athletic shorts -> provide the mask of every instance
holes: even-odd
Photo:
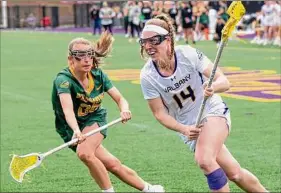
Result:
[[[66,144],[68,142],[72,139],[73,134],[73,130],[69,127],[68,126],[64,129],[56,129],[57,132]],[[88,122],[79,129],[82,131],[83,131],[83,130],[86,126],[90,126],[94,124],[95,123],[97,123],[99,126],[100,127],[108,123],[104,122],[97,122],[94,120]],[[107,129],[105,129],[99,132],[104,136],[105,139],[107,136]],[[77,146],[77,145],[73,146],[69,146],[69,148],[73,150],[75,152],[76,152]]]
[[[204,122],[205,119],[209,117],[222,117],[226,119],[226,123],[228,127],[230,133],[231,129],[231,122],[230,113],[229,109],[222,108],[209,113],[201,119],[202,121],[200,122]],[[188,144],[189,149],[193,152],[195,152],[196,142],[198,140],[188,140],[188,137],[180,133],[178,133],[180,137],[187,146]]]

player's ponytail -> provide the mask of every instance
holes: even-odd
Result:
[[[102,33],[101,36],[94,46],[95,53],[95,57],[93,59],[93,68],[97,68],[102,61],[102,57],[103,58],[107,57],[110,52],[111,52],[112,48],[112,46],[114,39],[111,34],[107,31],[106,31]]]

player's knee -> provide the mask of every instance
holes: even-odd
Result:
[[[85,163],[87,163],[91,161],[94,161],[96,157],[95,157],[94,153],[88,153],[83,151],[79,151],[78,153],[77,151],[77,155],[79,159]]]
[[[233,170],[228,173],[227,174],[228,179],[231,181],[235,182],[239,182],[242,176],[242,170],[239,166],[239,168],[237,168]]]
[[[120,170],[122,166],[121,162],[116,158],[113,158],[109,160],[104,164],[107,170],[114,174],[114,173],[118,173]]]
[[[209,171],[212,166],[216,163],[215,160],[215,158],[210,157],[212,156],[204,155],[195,155],[195,160],[198,165],[201,169],[205,171]]]

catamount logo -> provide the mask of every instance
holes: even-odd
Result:
[[[277,74],[276,71],[270,70],[242,70],[238,67],[221,67],[225,74],[228,78],[231,84],[230,90],[226,92],[221,94],[223,96],[237,99],[248,100],[259,102],[281,102],[281,93],[280,89],[281,83],[281,79],[280,74]],[[105,71],[109,76],[110,79],[114,81],[130,81],[134,84],[140,84],[139,76],[141,71],[137,69],[123,69],[121,70],[107,70]]]
[[[69,88],[69,82],[67,81],[65,81],[60,84],[60,88]]]

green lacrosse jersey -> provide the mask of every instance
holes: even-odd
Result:
[[[73,108],[80,130],[84,130],[84,127],[92,125],[94,123],[98,123],[100,126],[106,124],[106,109],[102,108],[101,104],[105,93],[113,86],[107,75],[99,68],[91,70],[88,74],[89,83],[89,87],[85,90],[75,77],[73,70],[68,67],[57,74],[53,84],[52,96],[52,100],[53,108],[55,116],[55,125],[57,130],[65,142],[71,139],[73,132],[71,128],[68,125],[65,118],[60,101],[59,96],[60,93],[70,93],[73,103]]]

